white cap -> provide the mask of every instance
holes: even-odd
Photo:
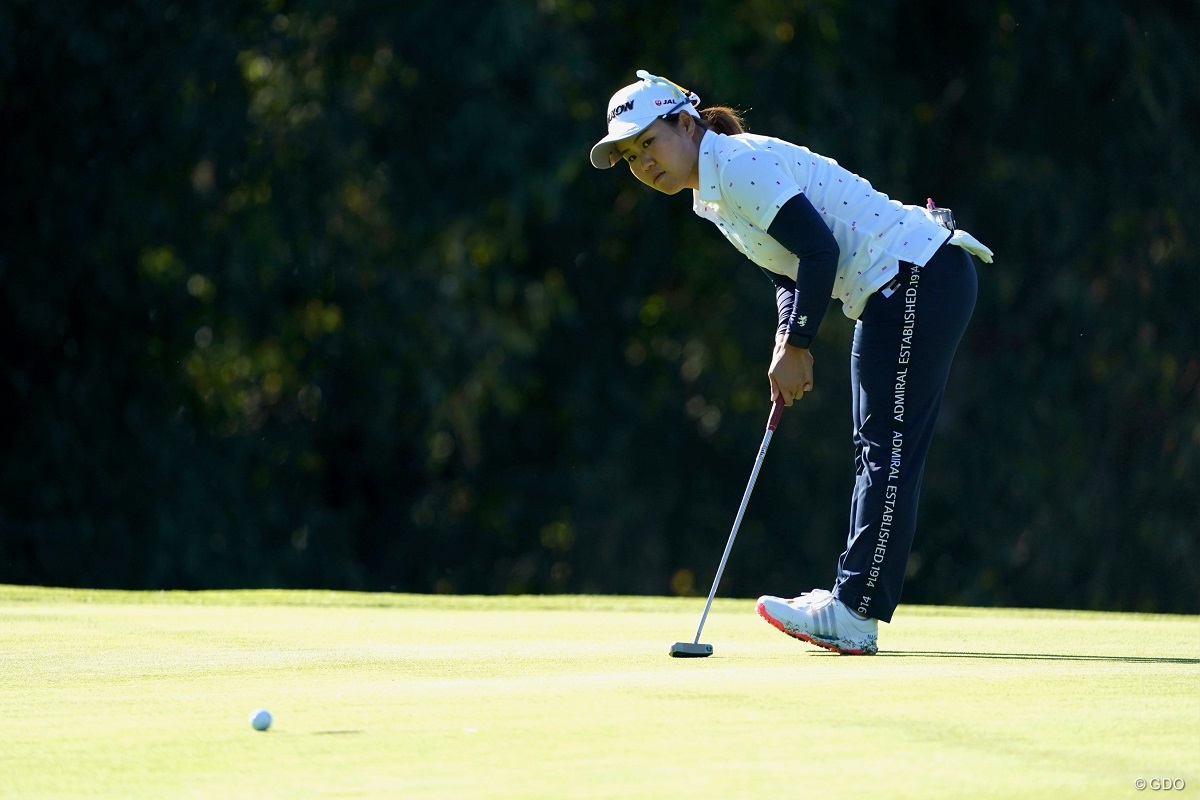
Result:
[[[591,162],[596,168],[607,169],[622,159],[614,143],[635,136],[648,127],[657,119],[678,111],[685,111],[698,118],[701,114],[695,109],[701,100],[694,92],[690,92],[666,79],[652,75],[644,70],[637,70],[635,75],[642,80],[623,88],[611,97],[606,110],[608,134],[591,149]]]

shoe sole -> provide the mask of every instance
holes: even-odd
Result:
[[[766,611],[762,603],[757,603],[756,609],[759,616],[771,625],[783,633],[793,638],[836,653],[840,655],[875,655],[878,650],[868,650],[860,648],[840,648],[831,641],[788,630],[783,623],[770,616]]]

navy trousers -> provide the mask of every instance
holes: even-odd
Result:
[[[973,259],[960,247],[944,244],[923,268],[901,261],[899,281],[873,295],[856,324],[851,358],[853,431],[856,472],[846,549],[839,558],[834,595],[858,614],[889,622],[900,598],[917,521],[918,502],[926,458],[933,435],[953,357],[973,311],[978,291]]]

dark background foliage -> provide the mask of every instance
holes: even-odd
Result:
[[[704,593],[715,569],[764,427],[775,308],[769,283],[680,198],[657,196],[622,171],[594,172],[585,160],[611,94],[641,66],[745,111],[750,130],[794,140],[833,158],[905,203],[933,197],[998,254],[981,272],[980,304],[959,356],[928,470],[906,601],[1197,612],[1200,593],[1200,425],[1196,207],[1200,207],[1200,2],[844,2],[839,0],[380,2],[76,2],[15,0],[0,8],[0,561],[0,582],[142,588],[276,586],[451,592]],[[847,353],[852,324],[832,306],[815,349],[818,390],[784,415],[721,590],[729,596],[795,592],[832,581],[852,478]]]

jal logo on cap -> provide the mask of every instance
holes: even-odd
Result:
[[[633,109],[635,100],[630,100],[618,105],[611,109],[607,116],[606,122],[611,123],[614,118],[625,112]]]

